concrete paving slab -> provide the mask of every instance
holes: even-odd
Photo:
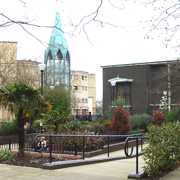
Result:
[[[36,168],[27,167],[23,167],[10,165],[0,164],[0,180],[103,180],[127,180],[128,175],[136,171],[136,158],[132,158],[128,159],[116,160],[113,161],[79,166],[64,168],[62,169],[48,170]],[[179,180],[180,178],[180,168],[179,168],[160,179],[163,180]],[[139,158],[139,171],[145,165],[141,155]],[[124,152],[116,152],[109,154],[113,156],[115,155],[119,155]]]

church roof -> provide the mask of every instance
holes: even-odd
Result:
[[[56,55],[58,50],[60,49],[62,53],[62,54],[66,54],[68,49],[67,43],[65,38],[64,33],[62,29],[62,25],[61,24],[59,12],[57,12],[56,15],[53,28],[49,42],[47,51],[50,49],[52,53],[52,56],[55,57]]]

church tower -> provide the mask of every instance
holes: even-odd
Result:
[[[45,79],[45,86],[63,86],[67,89],[69,90],[70,88],[70,55],[67,44],[62,28],[60,20],[60,17],[58,11],[56,14],[54,25],[49,42],[48,47],[45,51],[44,63],[46,64]]]

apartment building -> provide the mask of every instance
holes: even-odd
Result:
[[[72,95],[74,98],[75,103],[75,107],[72,108],[72,115],[96,115],[96,83],[95,74],[87,73],[89,72],[71,70],[71,85]]]

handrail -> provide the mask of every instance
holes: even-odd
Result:
[[[129,155],[128,152],[128,142],[130,139],[133,140],[135,139],[136,141],[136,174],[138,174],[138,154],[139,156],[138,151],[138,140],[141,139],[141,140],[144,139],[149,139],[149,137],[145,136],[138,136],[134,137],[127,137],[125,141],[124,148],[125,155],[128,157],[131,157],[133,152],[133,147],[131,147],[131,151]]]
[[[51,162],[52,146],[51,138],[54,137],[82,137],[83,139],[82,146],[83,144],[83,159],[85,159],[85,137],[105,137],[107,138],[108,146],[107,150],[108,156],[109,158],[109,138],[112,137],[120,137],[129,138],[139,136],[141,135],[142,137],[142,133],[138,133],[140,134],[126,135],[65,135],[49,134],[40,134],[35,137],[33,141],[33,143],[35,151],[36,151],[40,152],[42,148],[38,150],[35,143],[36,143],[37,138],[42,137],[42,136],[45,137],[49,137],[50,139],[50,164]]]

